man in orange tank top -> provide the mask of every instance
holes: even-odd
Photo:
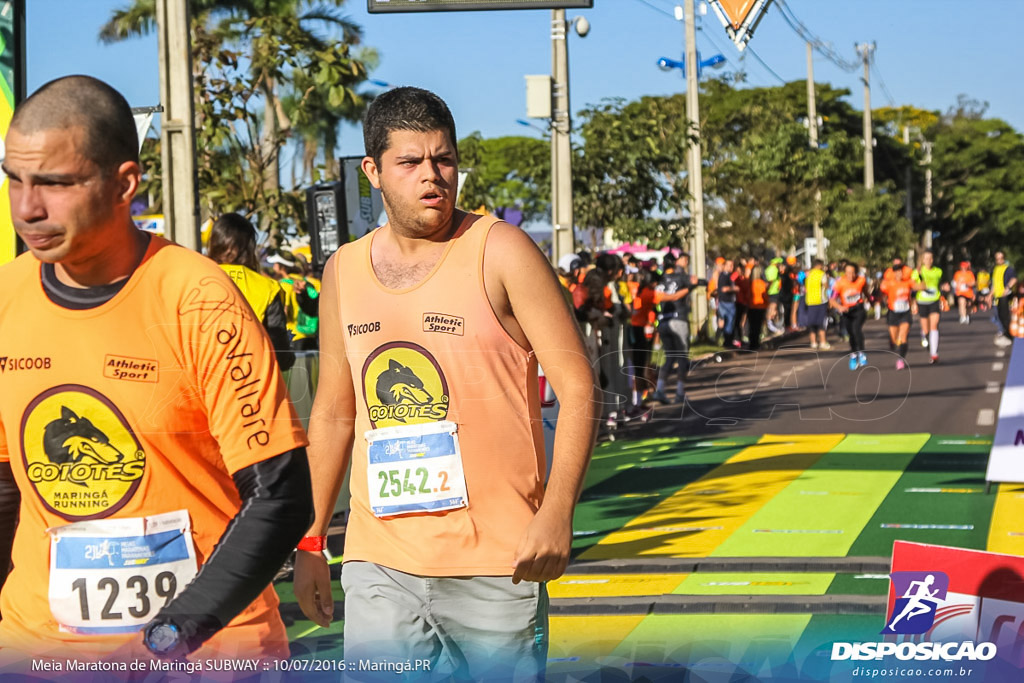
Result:
[[[913,289],[910,267],[903,264],[902,258],[898,256],[893,259],[892,266],[885,271],[880,289],[886,297],[888,310],[887,321],[890,337],[890,348],[897,356],[896,369],[901,370],[907,367],[906,359],[908,350],[907,340],[912,319],[911,308]]]
[[[595,438],[598,411],[593,373],[578,329],[550,265],[525,232],[496,220],[455,210],[458,164],[454,119],[443,101],[431,92],[405,87],[384,92],[369,108],[363,127],[367,154],[361,165],[373,185],[381,189],[389,223],[357,241],[343,246],[326,263],[321,300],[321,371],[310,426],[316,520],[295,565],[295,592],[304,614],[325,627],[334,616],[330,574],[324,557],[313,550],[322,544],[342,481],[351,461],[351,508],[347,524],[342,581],[345,597],[345,656],[350,661],[366,658],[393,664],[426,661],[431,675],[473,680],[542,677],[547,647],[547,582],[563,574],[571,549],[573,514]],[[538,360],[561,403],[550,473],[546,482],[537,379]]]
[[[208,258],[135,228],[129,208],[141,177],[135,124],[128,102],[110,86],[90,77],[74,76],[49,82],[18,106],[8,133],[3,168],[9,179],[13,225],[29,250],[0,269],[15,296],[0,300],[0,346],[6,371],[0,377],[0,567],[13,566],[0,594],[0,675],[36,669],[36,661],[108,658],[109,671],[128,671],[127,664],[140,660],[147,671],[162,670],[156,656],[168,664],[194,664],[198,659],[288,658],[287,636],[271,581],[311,520],[312,507],[305,435],[290,404],[267,333],[227,274]],[[33,658],[19,663],[19,652]]]
[[[961,261],[959,270],[953,275],[954,289],[958,307],[960,324],[969,324],[975,303],[975,289],[977,282],[975,274],[972,270],[970,261]]]

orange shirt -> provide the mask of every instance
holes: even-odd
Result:
[[[41,287],[39,261],[25,253],[0,270],[14,295],[0,300],[0,346],[6,371],[0,374],[0,459],[9,461],[21,494],[20,519],[12,551],[13,568],[0,596],[0,644],[31,653],[104,654],[139,635],[130,618],[152,618],[172,592],[170,576],[144,581],[131,576],[163,564],[130,543],[131,532],[112,533],[111,527],[137,524],[156,515],[183,511],[191,532],[178,535],[183,544],[194,543],[194,563],[204,563],[241,505],[231,473],[306,444],[305,435],[291,407],[265,330],[228,276],[209,259],[154,236],[143,261],[124,286],[110,301],[89,310],[68,310],[50,301]],[[287,640],[274,589],[270,587],[194,656],[258,654],[287,657]],[[74,557],[72,539],[51,540],[50,530],[84,520],[103,529]],[[63,604],[52,596],[55,589],[64,590]],[[67,631],[69,605],[75,633]]]
[[[882,291],[887,295],[887,306],[889,310],[897,313],[901,313],[910,311],[910,301],[913,291],[913,283],[909,278],[905,279],[896,279],[894,275],[883,279],[881,286]],[[890,271],[887,271],[886,275],[890,275]],[[910,268],[904,268],[905,272]]]
[[[371,261],[371,243],[388,225],[340,249],[332,262],[340,284],[340,313],[357,406],[351,476],[351,511],[346,532],[345,561],[363,560],[408,573],[427,576],[510,576],[517,545],[540,505],[546,468],[535,355],[509,337],[492,310],[483,285],[483,261],[487,235],[497,219],[467,214],[434,269],[417,285],[401,290],[388,289],[376,278]],[[453,499],[437,500],[440,490],[460,481],[457,475],[433,477],[429,464],[418,465],[407,452],[449,454],[448,440],[434,452],[422,445],[407,446],[396,440],[379,449],[384,434],[441,428],[446,422],[455,424],[466,491],[465,505],[443,508]],[[410,498],[422,495],[432,498],[421,511],[409,512]],[[390,472],[379,469],[394,462],[396,486],[389,485]]]
[[[844,275],[835,282],[834,287],[834,296],[842,306],[850,307],[862,304],[864,303],[864,290],[867,282],[863,276],[858,276],[856,280],[851,281]]]
[[[750,295],[750,302],[749,307],[757,309],[765,309],[768,305],[768,284],[763,278],[756,278],[752,279],[747,279]]]
[[[973,299],[975,295],[974,290],[976,283],[976,279],[974,273],[969,270],[959,270],[954,273],[953,280],[955,294],[969,299]]]
[[[655,289],[648,287],[641,292],[634,293],[633,302],[633,311],[630,324],[635,327],[640,327],[652,324],[655,314],[655,308],[657,297],[657,293]]]

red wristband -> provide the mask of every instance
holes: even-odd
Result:
[[[326,536],[306,536],[296,546],[297,550],[300,550],[312,552],[322,552],[326,547]]]

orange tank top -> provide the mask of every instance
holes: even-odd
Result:
[[[856,280],[850,281],[845,275],[835,282],[835,296],[843,306],[854,306],[863,303],[863,294],[866,283],[864,276],[859,276]]]
[[[400,290],[387,289],[376,277],[371,262],[371,242],[386,226],[340,249],[334,261],[339,287],[340,315],[357,405],[351,476],[351,510],[346,533],[345,560],[369,561],[404,572],[427,576],[512,575],[515,550],[542,501],[545,464],[535,355],[509,337],[492,310],[484,288],[483,261],[487,235],[497,219],[467,214],[434,269],[419,284]],[[384,428],[434,428],[444,421],[455,424],[465,483],[465,506],[382,516],[388,501],[402,498],[409,487],[427,493],[452,483],[427,476],[427,468],[399,463],[381,474],[378,443]]]
[[[976,281],[973,272],[960,270],[955,273],[953,277],[956,295],[970,298],[974,298],[974,288]]]

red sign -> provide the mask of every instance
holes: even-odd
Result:
[[[770,4],[772,0],[712,0],[712,7],[725,28],[727,33],[740,50],[743,50],[753,35],[754,30]]]
[[[743,25],[744,21],[755,5],[756,0],[718,0],[727,18],[732,25],[734,29],[738,30]]]

